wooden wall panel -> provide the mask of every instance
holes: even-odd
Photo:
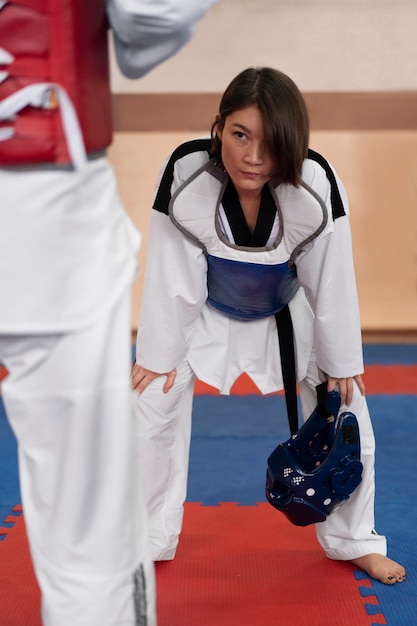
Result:
[[[417,129],[417,91],[397,91],[387,92],[303,92],[308,107],[312,130],[356,130]],[[202,128],[208,129],[216,114],[221,97],[220,93],[149,93],[145,94],[112,94],[114,126],[116,132],[145,132],[196,131]]]

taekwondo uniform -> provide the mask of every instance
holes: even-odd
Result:
[[[311,151],[303,166],[301,187],[265,185],[258,220],[253,235],[248,230],[236,192],[227,175],[209,159],[210,140],[200,139],[182,145],[173,153],[163,172],[153,208],[143,296],[137,339],[136,363],[154,372],[168,372],[177,367],[177,375],[173,388],[166,394],[162,393],[165,377],[156,378],[138,397],[137,438],[139,464],[148,505],[153,560],[168,560],[174,557],[181,529],[187,479],[193,390],[196,377],[228,394],[234,381],[245,371],[264,395],[284,388],[274,312],[288,303],[293,326],[296,367],[304,418],[309,416],[317,404],[315,387],[328,376],[342,378],[362,373],[363,367],[359,316],[346,194],[341,183],[323,157]],[[360,426],[362,462],[364,467],[362,483],[346,503],[316,527],[319,540],[329,558],[347,560],[373,552],[386,554],[386,540],[374,532],[374,437],[366,402],[355,383],[353,402],[349,409],[357,416]]]
[[[120,204],[114,172],[104,154],[112,138],[107,42],[109,23],[112,27],[117,57],[122,71],[131,78],[140,77],[179,49],[191,36],[195,25],[214,1],[193,2],[108,0],[20,0],[13,2],[0,2],[0,248],[3,256],[0,266],[0,360],[10,372],[2,385],[3,401],[18,443],[20,487],[31,554],[42,597],[42,618],[45,626],[152,626],[156,623],[153,563],[150,558],[145,507],[139,490],[132,446],[133,411],[131,399],[131,288],[137,269],[137,254],[141,237]]]

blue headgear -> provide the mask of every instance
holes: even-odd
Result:
[[[348,499],[362,480],[362,464],[360,460],[360,443],[358,423],[355,414],[346,411],[337,417],[340,406],[340,394],[335,391],[326,394],[325,402],[320,402],[313,413],[293,437],[277,446],[268,459],[265,493],[268,501],[277,509],[284,513],[293,524],[303,526],[324,521],[337,505]],[[319,395],[321,385],[317,389]]]

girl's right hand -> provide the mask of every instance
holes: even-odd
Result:
[[[166,373],[159,373],[153,372],[139,365],[135,362],[133,365],[131,374],[132,388],[139,393],[143,392],[149,384],[151,382],[155,379],[161,376],[166,376],[167,379],[163,388],[163,392],[166,393],[172,388],[176,377],[176,368]]]

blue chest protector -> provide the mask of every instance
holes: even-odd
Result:
[[[241,320],[254,320],[274,315],[289,303],[299,288],[295,266],[295,258],[304,245],[316,237],[326,225],[327,217],[325,205],[304,182],[297,188],[288,185],[276,190],[270,183],[263,186],[258,218],[254,230],[249,230],[236,190],[227,175],[209,161],[175,192],[168,208],[172,221],[184,234],[204,250],[207,260],[207,280],[208,302],[215,308],[228,317]]]
[[[254,263],[247,263],[208,255],[207,259],[208,265],[207,281],[208,293],[208,301],[214,307],[230,318],[244,320],[251,320],[270,316],[281,310],[293,298],[299,287],[295,269],[289,269],[289,262],[273,265],[262,265]]]

